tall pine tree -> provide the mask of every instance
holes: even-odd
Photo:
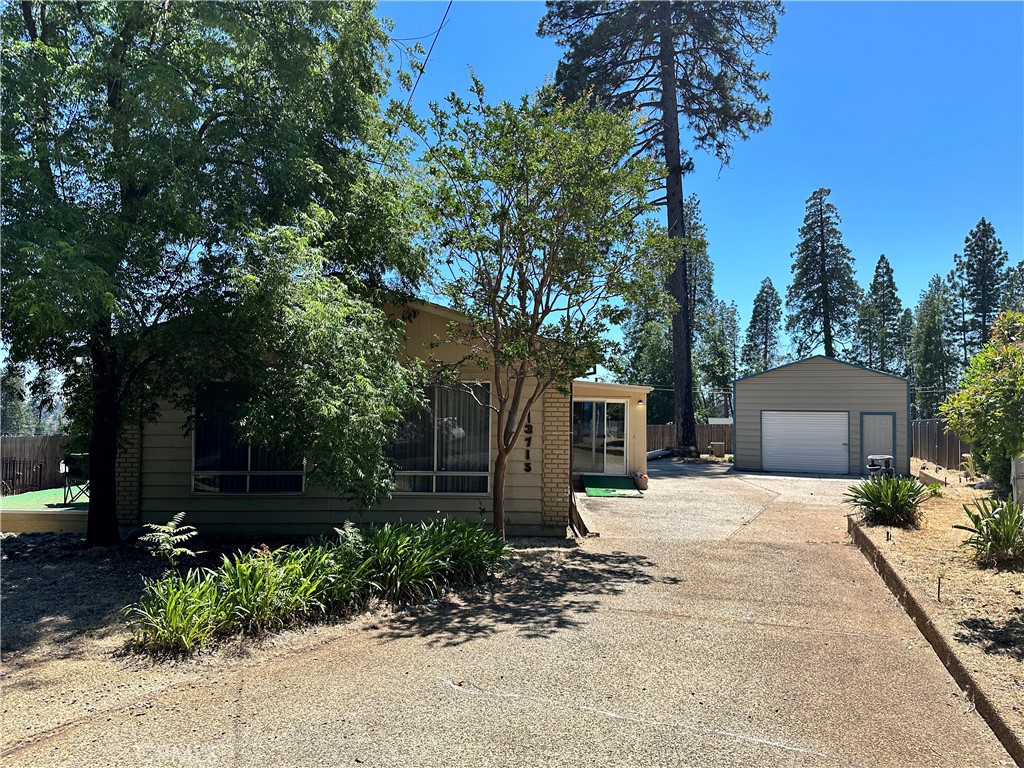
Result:
[[[973,355],[989,340],[991,327],[1000,310],[1002,294],[1006,280],[1006,266],[1008,255],[996,235],[993,225],[983,217],[965,238],[963,254],[967,303],[971,315],[969,329]]]
[[[770,278],[766,277],[762,282],[754,301],[751,317],[747,329],[741,355],[743,373],[748,375],[766,370],[773,367],[778,363],[779,353],[779,332],[782,319],[782,301]]]
[[[647,153],[664,162],[668,236],[681,242],[670,286],[679,307],[672,320],[677,442],[682,449],[696,449],[696,436],[692,368],[693,336],[687,246],[689,234],[685,226],[683,176],[693,165],[681,146],[681,132],[688,129],[696,148],[713,153],[723,164],[730,161],[734,142],[766,127],[772,119],[763,85],[769,76],[758,68],[754,57],[767,51],[776,34],[777,20],[783,9],[780,2],[711,3],[599,1],[582,3],[550,2],[537,32],[567,49],[555,75],[560,88],[572,99],[589,92],[607,107],[641,109],[649,118],[637,134],[637,151]]]
[[[954,266],[945,280],[950,302],[949,319],[952,342],[955,346],[961,370],[966,370],[967,366],[975,348],[972,342],[970,330],[971,326],[970,308],[966,275],[966,266],[965,259],[959,254],[954,254]]]
[[[1015,266],[1007,267],[1005,282],[1001,304],[1001,311],[1011,311],[1024,312],[1024,262],[1020,262]]]
[[[959,352],[953,321],[956,315],[955,300],[948,283],[936,274],[931,279],[926,289],[922,294],[915,310],[911,355],[912,376],[915,388],[914,401],[915,417],[920,418],[932,418],[938,415],[938,407],[954,389],[960,367]]]
[[[870,368],[898,375],[905,367],[904,345],[901,330],[906,330],[902,302],[898,296],[892,268],[884,253],[879,257],[870,286],[858,310],[858,315],[850,357],[851,361]]]
[[[787,292],[787,329],[796,344],[798,355],[805,356],[821,345],[827,357],[837,357],[837,346],[849,338],[855,321],[860,290],[854,278],[853,261],[849,250],[843,243],[839,225],[841,220],[835,205],[827,200],[832,190],[820,187],[806,201],[807,207],[792,265],[793,280]]]

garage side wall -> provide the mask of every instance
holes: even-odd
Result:
[[[909,475],[908,416],[907,381],[823,358],[813,358],[736,382],[735,465],[737,470],[758,471],[763,470],[761,450],[761,411],[841,411],[849,413],[849,473],[857,475],[862,474],[860,429],[862,413],[895,413],[896,443],[895,454],[896,470]]]

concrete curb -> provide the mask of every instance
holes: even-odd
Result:
[[[946,668],[1018,766],[1024,768],[1024,743],[1019,735],[1012,730],[978,683],[956,654],[955,650],[933,623],[913,592],[898,574],[852,516],[848,516],[848,531],[852,539],[930,644]]]

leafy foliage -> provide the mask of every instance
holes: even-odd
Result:
[[[920,484],[914,477],[905,477],[880,475],[874,478],[867,479],[856,485],[850,486],[844,497],[844,502],[858,508],[863,514],[865,520],[868,524],[918,528],[923,513],[919,505],[930,495],[929,488]]]
[[[1006,500],[983,499],[975,501],[973,509],[965,504],[963,508],[970,521],[969,525],[957,524],[954,528],[966,531],[972,535],[963,544],[973,549],[976,560],[982,565],[1011,565],[1024,561],[1024,511],[1021,504]]]
[[[770,278],[766,277],[762,282],[754,301],[750,321],[747,328],[741,354],[743,373],[749,375],[775,367],[779,361],[779,335],[782,318],[782,305],[781,298]]]
[[[407,123],[425,138],[427,243],[439,255],[441,278],[435,289],[467,322],[450,326],[447,341],[466,345],[468,359],[487,362],[497,423],[493,489],[494,525],[504,534],[504,468],[526,425],[525,416],[551,388],[568,391],[572,380],[606,360],[605,330],[626,315],[617,299],[649,289],[647,281],[634,279],[658,254],[641,252],[637,219],[651,208],[646,201],[654,173],[651,162],[629,156],[633,138],[633,117],[567,103],[548,86],[516,103],[487,104],[482,84],[475,79],[469,101],[452,92],[445,105],[433,104],[431,117],[423,122],[409,114]]]
[[[175,569],[179,558],[183,556],[190,557],[195,557],[196,553],[183,545],[197,535],[197,531],[192,525],[182,525],[185,516],[185,512],[178,512],[165,524],[146,523],[143,527],[151,532],[141,535],[138,539],[151,545],[150,550],[155,557],[163,557],[167,562],[169,568]]]
[[[390,524],[362,531],[351,526],[338,530],[338,538],[313,540],[306,547],[270,549],[266,546],[225,558],[218,570],[190,571],[183,576],[170,571],[161,580],[145,580],[141,599],[125,609],[125,616],[135,632],[135,648],[152,653],[187,653],[233,633],[261,634],[322,619],[347,616],[375,597],[398,603],[420,602],[455,587],[477,585],[489,578],[509,554],[505,542],[479,526],[466,521],[443,519],[420,525]]]
[[[1024,328],[1024,313],[1004,312],[995,322],[990,340],[980,352],[974,356],[957,392],[941,405],[940,410],[947,419],[951,430],[974,444],[974,452],[979,454],[980,463],[989,467],[997,461],[1007,468],[1010,460],[1024,453]]]
[[[326,270],[358,295],[377,298],[410,286],[422,270],[422,255],[409,245],[411,217],[398,181],[373,167],[387,133],[377,103],[386,90],[386,37],[367,3],[9,3],[2,5],[3,69],[0,194],[3,198],[2,331],[14,362],[33,362],[64,385],[77,428],[88,437],[92,476],[87,541],[91,544],[118,544],[114,464],[123,425],[154,415],[160,402],[183,397],[203,374],[233,367],[249,343],[280,318],[275,313],[258,325],[229,322],[234,298],[233,271],[244,263],[254,239],[317,219],[315,248]]]
[[[836,206],[827,200],[832,190],[820,187],[806,200],[807,208],[792,266],[793,280],[787,291],[787,330],[796,342],[798,354],[802,356],[811,353],[820,343],[827,357],[837,357],[838,344],[850,338],[860,297],[860,290],[854,278],[853,261],[848,248],[844,245],[839,227],[840,219]]]

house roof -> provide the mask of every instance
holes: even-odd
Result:
[[[577,379],[572,382],[573,394],[589,395],[618,396],[627,397],[631,395],[645,395],[652,391],[653,387],[646,386],[604,382]]]
[[[822,360],[832,364],[840,365],[859,370],[909,383],[909,380],[903,377],[892,374],[823,355],[819,354],[808,358],[779,366],[757,373],[735,379],[734,384],[776,372],[785,368],[802,365],[815,360]]]

